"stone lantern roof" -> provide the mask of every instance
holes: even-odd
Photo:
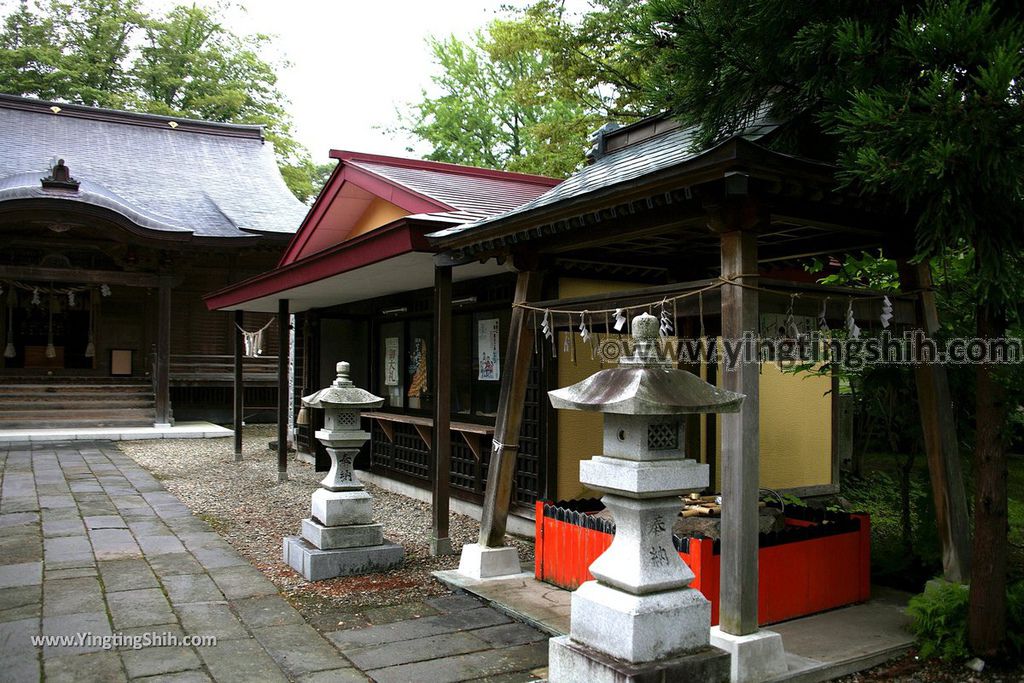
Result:
[[[302,398],[302,405],[312,408],[341,407],[356,409],[376,408],[382,406],[384,399],[354,385],[350,378],[350,363],[342,361],[336,365],[338,375],[332,385]]]
[[[744,399],[744,395],[718,388],[702,380],[691,372],[674,367],[657,354],[658,319],[644,312],[632,320],[632,332],[636,346],[634,355],[620,359],[619,367],[602,370],[575,384],[548,393],[553,408],[627,415],[669,415],[699,413],[723,413],[738,412]]]

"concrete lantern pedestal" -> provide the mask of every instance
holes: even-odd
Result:
[[[380,407],[383,399],[353,385],[349,377],[349,363],[342,362],[337,364],[338,376],[333,385],[301,400],[306,407],[325,409],[325,427],[314,434],[324,445],[332,461],[331,468],[311,498],[311,517],[302,520],[301,535],[285,537],[283,547],[283,560],[311,582],[339,576],[386,570],[401,563],[404,557],[404,548],[383,538],[383,526],[373,522],[372,498],[355,474],[353,463],[359,449],[371,436],[358,425],[360,409]]]
[[[661,359],[656,346],[660,321],[645,312],[631,321],[635,352],[620,360],[619,367],[603,370],[572,386],[548,393],[554,408],[604,412],[604,454],[580,463],[580,482],[605,494],[602,499],[617,523],[613,544],[589,568],[595,579],[584,583],[571,597],[570,635],[552,639],[549,646],[549,677],[552,683],[618,683],[661,680],[728,681],[730,674],[730,654],[709,645],[711,603],[690,585],[695,576],[675,550],[671,529],[681,507],[679,496],[708,487],[710,468],[684,456],[685,413],[737,412],[744,397],[713,386]]]

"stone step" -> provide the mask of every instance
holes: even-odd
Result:
[[[55,393],[71,393],[94,394],[126,391],[133,392],[151,392],[153,387],[149,384],[50,384],[38,383],[22,384],[10,383],[0,380],[0,392],[12,394]]]
[[[94,419],[111,420],[134,420],[145,419],[152,421],[154,413],[152,409],[142,408],[118,408],[107,410],[101,408],[87,409],[78,408],[71,410],[51,410],[43,408],[36,408],[23,410],[14,410],[0,409],[0,421],[16,420],[21,421],[44,421],[48,419],[73,420],[90,420]]]
[[[11,386],[51,385],[62,386],[72,385],[89,386],[99,386],[122,385],[149,386],[152,382],[147,378],[121,377],[116,376],[110,377],[97,377],[73,375],[60,376],[56,375],[31,375],[9,376],[0,375],[0,385]]]
[[[0,430],[55,429],[117,428],[128,427],[152,427],[154,423],[154,417],[152,412],[147,419],[121,419],[115,418],[93,419],[50,419],[44,420],[38,419],[26,420],[0,419]],[[4,441],[1,433],[0,435],[0,441]]]
[[[54,386],[4,386],[0,383],[0,396],[23,397],[39,396],[48,397],[57,394],[64,394],[76,396],[93,397],[100,395],[145,395],[153,393],[152,388],[134,385],[113,385],[102,387]]]
[[[136,397],[107,396],[94,398],[59,397],[25,398],[6,398],[0,395],[0,414],[11,411],[23,412],[28,411],[60,411],[105,410],[146,409],[151,410],[156,406],[152,395]]]

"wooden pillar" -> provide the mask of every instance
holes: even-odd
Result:
[[[511,499],[513,480],[518,452],[518,444],[531,358],[534,332],[528,323],[527,310],[513,305],[506,354],[506,366],[502,375],[496,422],[481,522],[479,545],[486,547],[503,547]],[[528,270],[519,272],[513,303],[519,304],[538,299],[543,274],[539,271]]]
[[[945,367],[937,363],[918,363],[914,369],[919,408],[942,555],[944,579],[954,582],[967,583],[970,576],[970,525],[947,374]],[[917,303],[917,320],[927,337],[934,337],[939,328],[935,295],[931,290],[932,282],[930,267],[927,263],[912,264],[899,260],[900,283],[908,290],[921,290]]]
[[[242,330],[244,315],[243,310],[235,310],[233,314],[233,351],[234,357],[233,402],[234,453],[236,462],[240,462],[242,458],[243,416],[244,404],[243,351],[244,344]]]
[[[430,542],[431,554],[436,556],[453,554],[449,533],[451,438],[450,424],[451,416],[452,293],[452,266],[436,266],[434,292],[434,400],[433,419],[434,425],[432,442],[434,466],[432,496],[432,530]]]
[[[277,422],[278,482],[287,481],[287,460],[289,415],[288,411],[289,399],[288,394],[289,376],[289,302],[286,298],[278,301],[277,325],[279,338],[278,351],[278,389]]]
[[[158,304],[157,345],[155,371],[155,421],[157,425],[168,425],[172,424],[169,384],[170,344],[171,310],[171,289],[169,283],[161,282],[158,289]]]
[[[720,627],[726,633],[739,636],[751,634],[758,630],[758,499],[759,477],[759,371],[756,342],[752,336],[745,338],[744,333],[756,334],[758,330],[758,291],[726,283],[721,290],[722,337],[727,344],[738,344],[743,339],[742,356],[731,366],[726,357],[720,365],[724,389],[746,395],[739,413],[720,414],[722,429],[722,489]],[[733,230],[720,234],[722,278],[749,285],[757,283],[757,235],[752,232]]]

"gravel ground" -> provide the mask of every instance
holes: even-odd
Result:
[[[921,660],[912,652],[904,656],[869,670],[838,679],[837,683],[886,683],[890,682],[907,683],[1021,683],[1024,679],[1024,664],[1017,662],[998,662],[984,668],[981,674],[973,671],[960,662],[944,662],[937,659]]]
[[[159,478],[165,487],[219,533],[242,555],[279,587],[309,618],[320,614],[357,613],[381,607],[418,602],[424,598],[450,592],[430,574],[436,570],[457,568],[459,556],[433,557],[429,554],[430,505],[368,484],[367,489],[374,497],[375,518],[384,525],[385,537],[405,547],[406,557],[402,567],[383,573],[333,579],[310,584],[281,561],[283,535],[298,535],[301,519],[310,515],[310,497],[324,473],[316,473],[311,465],[289,459],[289,482],[277,483],[276,453],[269,450],[266,444],[276,438],[276,427],[264,425],[246,428],[242,463],[234,463],[232,439],[210,439],[119,442],[120,449]],[[456,552],[466,543],[475,542],[480,529],[478,521],[452,512],[449,532]],[[523,562],[533,562],[533,544],[509,537],[508,542],[516,546]]]

